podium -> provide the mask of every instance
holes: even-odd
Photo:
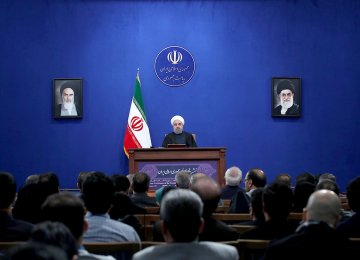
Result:
[[[175,175],[180,171],[188,171],[192,174],[200,172],[206,174],[222,185],[224,181],[224,175],[226,168],[226,148],[222,147],[205,147],[201,148],[149,148],[129,149],[129,173],[144,172],[150,176],[150,190],[155,190],[163,186],[170,185],[175,185]]]

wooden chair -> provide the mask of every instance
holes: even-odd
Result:
[[[12,247],[18,245],[24,244],[26,242],[22,241],[17,241],[13,242],[0,242],[0,252]]]
[[[147,214],[159,214],[160,210],[160,207],[144,207],[144,210],[145,208]]]
[[[113,258],[120,259],[132,259],[133,254],[141,250],[141,244],[134,242],[84,242],[83,245],[87,251],[91,253],[103,255],[111,255],[115,257]]]
[[[247,231],[254,229],[257,226],[253,225],[243,225],[235,224],[232,224],[228,225],[228,226],[234,229],[240,234],[242,234]]]
[[[228,213],[215,213],[212,215],[214,219],[221,221],[222,221],[229,224],[236,223],[243,221],[247,221],[251,220],[251,215],[247,213],[230,214]]]

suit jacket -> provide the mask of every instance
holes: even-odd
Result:
[[[350,254],[354,253],[350,246],[349,240],[338,234],[334,228],[330,227],[327,223],[320,222],[306,223],[299,227],[296,233],[277,241],[271,243],[265,254],[264,260],[277,259],[275,260],[290,259],[314,260],[323,259],[331,260],[334,259],[360,259],[358,258],[350,257]]]
[[[232,246],[214,242],[191,242],[189,243],[171,243],[163,245],[152,246],[144,249],[138,252],[133,256],[133,260],[144,260],[153,259],[160,260],[164,259],[179,260],[231,260],[240,259],[236,248]]]
[[[242,187],[238,186],[235,186],[225,185],[222,190],[221,195],[221,199],[227,199],[231,200],[235,194],[239,191],[241,191],[245,192],[245,191]]]
[[[133,204],[134,204],[139,207],[155,207],[159,206],[156,201],[155,197],[150,197],[145,193],[134,193],[130,198]]]
[[[345,236],[348,237],[355,237],[360,238],[360,212],[356,213],[351,217],[351,218],[346,221],[345,221],[338,225],[337,230],[339,232]]]
[[[285,115],[299,115],[300,111],[299,105],[298,105],[294,103],[286,112]],[[273,110],[273,114],[276,115],[282,115],[281,112],[282,106],[280,105],[276,107]]]
[[[29,239],[34,226],[30,223],[20,220],[15,219],[10,215],[5,212],[0,212],[0,241],[8,242],[15,241],[25,241]]]
[[[166,148],[168,144],[175,144],[177,143],[175,137],[177,135],[174,132],[167,134],[164,139],[161,146]],[[183,133],[185,136],[185,143],[187,147],[197,147],[197,145],[192,135],[192,134],[189,133],[185,131],[183,131]]]

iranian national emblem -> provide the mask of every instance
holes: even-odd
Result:
[[[135,117],[132,117],[131,122],[131,129],[133,129],[135,131],[141,131],[143,128],[143,119],[137,116],[133,116]]]
[[[160,81],[169,86],[174,87],[178,87],[183,85],[189,82],[193,76],[195,71],[195,62],[191,54],[185,48],[178,46],[171,46],[164,49],[157,55],[154,66],[156,74]]]

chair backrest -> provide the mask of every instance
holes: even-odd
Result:
[[[94,254],[107,255],[111,255],[115,257],[113,258],[120,259],[132,259],[133,254],[141,250],[141,244],[134,242],[84,242],[83,245],[87,251]]]

